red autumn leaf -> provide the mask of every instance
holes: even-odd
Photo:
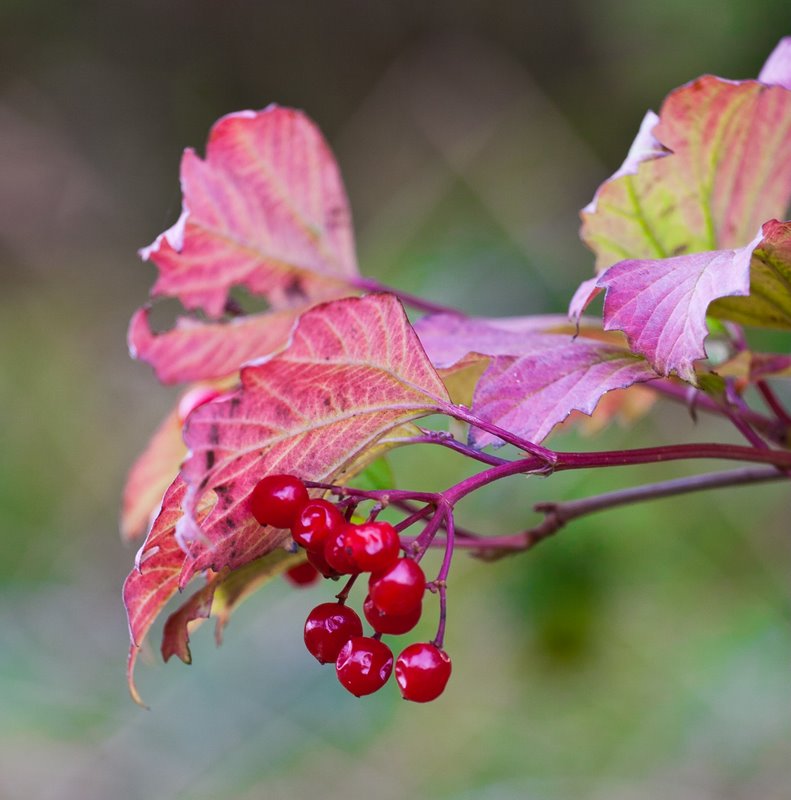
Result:
[[[261,112],[245,111],[223,116],[210,131],[205,161],[190,149],[185,151],[181,167],[183,211],[177,223],[140,254],[156,263],[160,274],[151,294],[179,298],[187,309],[203,308],[212,318],[222,315],[231,287],[239,285],[268,298],[273,307],[280,308],[301,304],[305,298],[323,298],[345,288],[345,280],[357,276],[351,217],[342,180],[331,152],[317,127],[301,112],[271,105]]]
[[[134,680],[134,672],[138,654],[148,632],[162,610],[179,589],[179,579],[186,557],[175,535],[176,524],[183,514],[182,506],[187,487],[178,476],[166,493],[161,509],[144,544],[139,550],[134,568],[124,583],[123,598],[127,614],[131,642],[128,659],[127,676],[130,692],[137,703],[143,704]],[[191,660],[189,645],[189,624],[209,616],[213,606],[217,620],[217,641],[232,611],[248,596],[276,574],[301,557],[282,551],[276,551],[235,571],[211,574],[206,584],[192,595],[164,624],[162,640],[162,655],[166,661],[174,654],[188,664]],[[215,498],[207,494],[198,512],[198,520],[204,518]]]
[[[302,315],[287,349],[272,357],[244,367],[241,374],[242,388],[228,400],[211,403],[192,413],[184,436],[191,453],[181,472],[189,486],[184,515],[177,530],[183,545],[191,554],[179,581],[183,586],[197,570],[236,568],[272,550],[289,534],[255,524],[247,505],[250,492],[263,475],[288,472],[304,479],[326,481],[343,474],[386,433],[407,421],[441,409],[449,402],[444,385],[430,364],[398,300],[389,295],[372,295],[361,298],[349,298],[316,307]],[[216,493],[218,502],[201,525],[195,525],[195,512],[207,491]]]
[[[180,318],[173,329],[159,334],[152,333],[148,322],[149,308],[143,307],[132,316],[128,337],[131,355],[152,365],[159,380],[165,384],[218,378],[236,371],[247,361],[275,351],[285,344],[298,314],[295,310],[291,310],[236,317],[226,322],[206,323],[187,317]]]
[[[791,60],[787,56],[788,42],[784,39],[770,58],[759,80],[731,81],[706,75],[673,91],[664,102],[656,124],[648,131],[642,129],[635,146],[642,155],[600,187],[592,204],[583,211],[582,237],[597,255],[597,272],[623,259],[659,259],[696,252],[735,248],[745,245],[764,221],[784,214],[791,198],[791,91]],[[671,154],[657,159],[661,147]],[[651,147],[645,146],[649,138],[656,143]]]
[[[174,408],[163,421],[157,429],[143,452],[136,460],[129,472],[123,493],[121,519],[121,532],[124,539],[130,541],[142,536],[147,530],[153,514],[159,506],[168,487],[172,482],[187,452],[182,436],[182,421],[179,417],[178,410]]]
[[[182,505],[186,492],[186,484],[178,476],[168,489],[163,499],[161,509],[143,545],[139,550],[134,568],[125,581],[123,589],[123,599],[127,614],[131,643],[128,660],[127,675],[131,694],[138,704],[142,702],[134,682],[134,669],[138,652],[148,631],[161,610],[178,590],[178,580],[186,557],[175,537],[175,527],[182,514]],[[205,514],[210,504],[208,497],[198,513],[199,517]]]
[[[233,378],[196,385],[182,394],[176,407],[166,417],[157,429],[141,455],[137,458],[129,472],[123,493],[121,524],[122,537],[128,541],[134,540],[146,533],[153,514],[158,511],[163,495],[177,473],[188,452],[181,433],[183,425],[190,412],[199,405],[217,397],[234,386]]]
[[[229,374],[251,358],[264,356],[283,346],[296,313],[318,302],[355,293],[357,271],[350,209],[337,164],[320,131],[302,112],[271,106],[261,112],[243,111],[221,118],[211,129],[205,160],[188,148],[182,159],[183,212],[176,224],[141,251],[142,258],[152,260],[160,271],[151,296],[177,298],[189,310],[203,310],[210,320],[219,320],[226,308],[231,288],[238,285],[267,300],[274,312],[210,324],[183,317],[171,332],[153,335],[145,308],[136,313],[128,334],[131,354],[151,364],[163,382],[202,380]]]

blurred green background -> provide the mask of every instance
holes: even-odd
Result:
[[[401,702],[393,686],[361,702],[351,697],[303,651],[300,627],[309,608],[329,595],[325,586],[296,593],[277,580],[250,600],[233,619],[219,651],[206,627],[194,635],[194,666],[142,661],[138,680],[150,712],[132,704],[123,679],[127,637],[119,590],[135,554],[118,540],[116,519],[124,473],[176,396],[126,355],[125,330],[130,313],[144,301],[155,272],[134,254],[174,221],[179,211],[178,164],[183,146],[202,147],[211,123],[225,112],[277,102],[304,108],[324,130],[339,158],[354,209],[362,269],[381,280],[484,315],[560,311],[593,259],[576,238],[578,210],[621,161],[642,117],[673,87],[706,71],[732,78],[754,76],[789,22],[788,3],[747,0],[519,3],[505,0],[220,2],[216,0],[120,3],[0,0],[0,402],[0,798],[125,798],[442,798],[773,799],[787,796],[791,758],[787,489],[771,486],[671,500],[590,517],[528,555],[489,565],[458,557],[451,576],[448,646],[455,674],[443,698],[426,708]],[[465,523],[486,532],[507,532],[531,523],[531,504],[682,473],[687,467],[646,468],[505,482],[460,509]],[[552,441],[566,450],[731,437],[722,426],[664,407],[631,430],[615,428],[593,439],[565,433]],[[456,458],[423,451],[395,454],[393,465],[401,485],[443,487],[463,474]],[[421,629],[430,637],[433,611]]]

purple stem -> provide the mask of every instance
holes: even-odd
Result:
[[[453,516],[452,511],[447,514],[446,523],[447,534],[445,552],[442,564],[435,583],[438,591],[440,611],[437,632],[433,642],[439,649],[443,648],[447,614],[447,578],[451,565],[455,541],[455,533]]]
[[[765,380],[760,380],[756,382],[756,387],[763,397],[769,407],[781,423],[785,426],[791,425],[791,418],[774,392]]]
[[[392,505],[412,514],[406,518],[395,526],[399,532],[405,530],[417,521],[424,518],[430,514],[432,507],[428,506],[418,509],[411,504],[405,501],[394,501]],[[455,534],[459,537],[463,538],[480,539],[482,535],[455,526]],[[442,522],[441,528],[446,528],[446,523]]]
[[[394,526],[397,532],[401,532],[420,520],[424,519],[431,514],[432,510],[434,510],[434,506],[427,504],[423,508],[415,510],[411,515]],[[405,506],[400,501],[393,504],[403,508]]]
[[[553,451],[522,438],[494,424],[479,418],[463,405],[447,404],[441,411],[457,419],[487,432],[531,454],[541,459],[548,465],[554,464],[557,454]]]
[[[484,547],[478,546],[479,554],[483,559],[500,557],[503,553],[497,551],[523,551],[529,549],[558,531],[571,521],[583,516],[624,505],[711,489],[788,479],[787,475],[772,468],[745,468],[740,470],[680,478],[624,489],[567,502],[537,504],[534,509],[545,514],[544,520],[534,527],[517,535],[487,538]],[[460,547],[475,547],[475,542],[457,542]]]
[[[680,402],[689,407],[690,403],[690,389],[694,394],[694,408],[703,410],[714,414],[723,415],[725,410],[706,394],[686,384],[680,384],[668,379],[664,380],[651,381],[647,386],[667,398]],[[775,440],[778,440],[778,426],[774,420],[750,409],[740,410],[740,417],[746,422],[758,430],[764,432]]]
[[[322,482],[305,480],[304,483],[307,488],[318,488],[327,490],[339,497],[352,497],[364,500],[374,500],[385,505],[397,500],[409,500],[422,501],[428,503],[436,503],[438,497],[436,493],[419,492],[392,489],[382,490],[364,490]]]
[[[787,475],[771,467],[749,467],[731,471],[679,478],[623,489],[566,502],[536,504],[535,510],[545,514],[545,518],[537,526],[517,534],[473,540],[457,539],[454,546],[477,550],[482,557],[498,557],[504,553],[498,551],[525,551],[559,530],[572,520],[590,514],[624,505],[700,491],[733,486],[739,486],[789,479]]]
[[[408,490],[362,490],[319,482],[305,481],[306,487],[330,490],[339,497],[350,496],[374,501],[386,505],[395,501],[419,501],[435,506],[453,507],[461,498],[490,483],[515,474],[546,473],[548,468],[552,471],[637,465],[689,459],[710,459],[739,460],[747,462],[769,464],[779,468],[791,468],[791,452],[715,443],[695,443],[659,447],[583,453],[546,451],[552,456],[550,464],[540,455],[497,465],[467,478],[442,493],[415,492]],[[418,540],[422,550],[424,541],[430,541],[440,523],[442,515],[437,513]]]
[[[791,453],[772,450],[764,450],[736,445],[700,443],[628,450],[581,453],[554,452],[554,470],[625,466],[689,459],[710,459],[741,460],[749,462],[770,464],[779,467],[791,467]],[[462,481],[443,493],[444,501],[452,507],[463,497],[479,488],[500,479],[514,474],[535,472],[541,469],[541,459],[534,457],[512,462],[485,470]]]
[[[485,453],[459,441],[446,431],[427,431],[427,429],[421,437],[413,437],[407,440],[411,443],[417,443],[434,444],[442,446],[464,455],[475,460],[494,466],[507,463],[507,460],[490,454]]]
[[[744,411],[749,410],[746,404],[740,396],[736,393],[732,380],[726,381],[726,403],[723,407],[724,412],[728,417],[734,426],[745,438],[749,442],[755,447],[761,449],[767,449],[768,445],[752,428],[742,417]]]
[[[359,573],[350,576],[350,577],[340,593],[336,595],[336,598],[341,605],[345,604],[346,599],[347,599],[351,589],[358,577]]]
[[[452,517],[452,510],[451,505],[441,498],[440,504],[431,520],[429,520],[422,533],[415,539],[410,548],[415,559],[419,562],[433,541],[436,534],[447,518]]]

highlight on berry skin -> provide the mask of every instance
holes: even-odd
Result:
[[[398,657],[395,667],[396,680],[403,698],[414,702],[423,703],[433,701],[444,691],[451,674],[451,661],[447,654],[432,643],[415,643],[404,649]]]
[[[337,657],[336,670],[339,681],[349,692],[359,697],[373,693],[381,689],[390,677],[393,667],[393,654],[389,647],[381,641],[371,637],[359,636],[348,640]]]
[[[405,557],[396,561],[394,565],[382,573],[372,574],[369,583],[370,597],[375,607],[384,614],[400,616],[408,613],[421,603],[426,586],[426,580],[422,569],[414,559]]]
[[[335,662],[341,650],[350,639],[361,636],[363,631],[359,616],[351,609],[340,603],[323,603],[312,610],[306,621],[304,631],[304,638],[306,646],[310,653],[321,663]]]
[[[250,510],[255,519],[262,525],[270,525],[276,528],[290,529],[298,514],[309,501],[308,493],[303,482],[298,478],[292,475],[278,475],[265,476],[254,488],[249,499]]]

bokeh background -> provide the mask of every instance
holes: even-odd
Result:
[[[608,798],[772,799],[787,796],[791,758],[787,490],[777,485],[666,501],[590,517],[528,555],[489,565],[459,557],[453,569],[448,643],[455,674],[443,698],[427,708],[401,702],[394,687],[359,702],[303,651],[300,626],[309,608],[329,595],[325,586],[296,593],[278,580],[250,600],[232,620],[223,647],[215,651],[208,626],[194,634],[194,665],[143,660],[138,679],[150,712],[132,704],[123,681],[127,637],[119,590],[134,557],[117,535],[117,508],[125,471],[177,394],[127,357],[124,332],[131,312],[144,301],[155,271],[134,254],[174,221],[179,211],[178,164],[183,146],[202,147],[211,122],[226,112],[278,102],[304,108],[324,130],[340,160],[354,211],[362,270],[384,281],[484,315],[560,311],[593,260],[576,238],[578,210],[622,159],[642,117],[673,87],[706,71],[732,78],[754,76],[781,34],[791,33],[787,2],[750,0],[509,2],[505,0],[221,2],[217,0],[119,3],[0,0],[0,651],[0,799],[242,798]],[[463,507],[464,522],[490,533],[529,525],[532,503],[683,473],[679,466],[506,482]],[[717,424],[665,407],[627,431],[617,426],[593,438],[565,432],[553,440],[562,448],[610,447],[732,436]],[[392,464],[401,484],[440,487],[456,480],[464,466],[433,452],[397,453]]]

